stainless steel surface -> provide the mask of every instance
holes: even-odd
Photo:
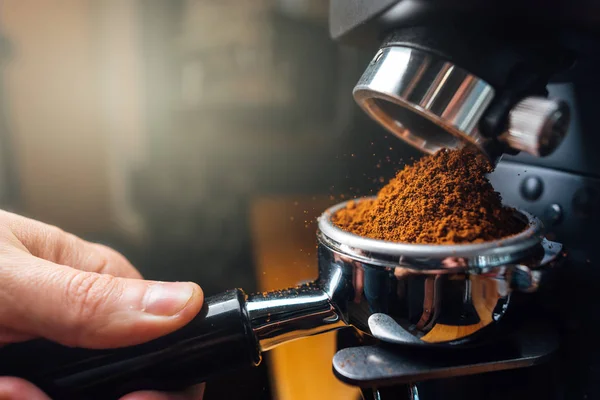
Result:
[[[376,313],[369,316],[368,323],[371,334],[378,339],[388,343],[398,343],[402,344],[407,343],[420,345],[424,343],[403,328],[391,317],[385,314],[380,313]]]
[[[461,318],[467,319],[468,314],[462,314],[453,321],[458,332],[462,326],[469,334],[472,329],[482,328],[487,325],[485,321],[491,323],[501,318],[505,310],[499,311],[498,304],[508,305],[510,291],[517,291],[530,293],[538,290],[547,271],[539,266],[549,266],[554,264],[560,256],[562,249],[562,245],[544,240],[541,244],[544,250],[543,258],[539,261],[538,269],[522,264],[515,264],[494,268],[494,274],[485,274],[489,280],[487,285],[481,281],[484,291],[477,290],[478,280],[468,279],[464,281],[463,302],[463,310],[470,312],[478,324],[465,325]],[[432,336],[427,334],[419,339],[409,323],[405,323],[406,328],[401,325],[390,315],[383,313],[374,313],[367,319],[371,335],[378,339],[389,343],[419,345],[428,345],[441,339],[439,333]],[[454,305],[448,304],[447,297],[442,291],[443,287],[439,282],[432,287],[432,296],[441,298],[434,302],[436,307],[443,308]],[[431,328],[430,332],[436,329],[435,310],[425,308],[422,312],[434,315],[429,324]],[[443,333],[447,336],[450,327],[447,323],[443,323]],[[505,304],[503,300],[497,304],[495,296],[506,297]],[[453,332],[458,340],[462,334]],[[492,304],[495,310],[490,313]],[[443,315],[438,314],[438,318],[444,318]],[[423,299],[425,305],[428,299]]]
[[[308,284],[297,288],[252,295],[248,297],[247,310],[255,335],[258,339],[261,351],[265,351],[273,348],[282,343],[336,329],[347,326],[335,309],[331,302],[329,294],[319,287],[313,284]]]
[[[331,223],[330,216],[347,203],[342,203],[325,211],[319,220],[318,245],[319,276],[316,281],[296,288],[253,295],[248,298],[247,311],[261,350],[267,350],[288,341],[351,325],[384,341],[408,345],[453,346],[465,343],[476,337],[483,329],[500,321],[510,305],[510,295],[513,290],[532,291],[538,288],[544,271],[553,267],[558,260],[562,248],[560,244],[547,241],[541,236],[541,224],[533,216],[519,211],[517,216],[528,221],[527,231],[510,238],[481,244],[447,246],[402,244],[363,238],[340,230]]]
[[[567,103],[563,101],[538,97],[529,97],[522,100],[513,107],[509,114],[509,129],[498,138],[513,148],[527,153],[537,157],[550,155],[561,144],[568,130],[570,119],[570,112]]]
[[[420,50],[397,46],[380,48],[355,87],[353,92],[355,100],[369,115],[394,134],[415,147],[428,153],[434,153],[442,148],[460,148],[466,143],[472,143],[484,149],[486,141],[478,131],[477,125],[483,113],[494,97],[494,89],[484,81],[451,63],[436,56]]]
[[[426,352],[428,349],[420,349],[396,351],[390,347],[372,346],[348,347],[337,352],[333,360],[333,368],[336,375],[346,383],[366,388],[408,384],[434,379],[471,375],[487,372],[528,367],[542,363],[550,357],[558,348],[558,334],[553,326],[536,321],[535,324],[526,324],[511,334],[510,340],[479,348],[450,351]]]

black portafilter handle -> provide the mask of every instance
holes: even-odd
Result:
[[[23,378],[33,383],[54,399],[116,399],[130,392],[141,390],[157,390],[168,391],[179,390],[207,380],[214,376],[230,372],[248,366],[257,366],[261,359],[258,343],[252,329],[245,305],[245,293],[236,289],[206,299],[202,310],[189,324],[177,331],[149,342],[134,346],[108,350],[93,350],[67,347],[45,340],[37,340],[9,345],[0,349],[0,376],[11,376]]]

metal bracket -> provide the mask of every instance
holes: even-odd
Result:
[[[337,352],[333,359],[333,370],[338,379],[351,385],[362,387],[378,387],[412,383],[430,380],[478,374],[488,372],[529,367],[545,362],[558,348],[558,335],[555,328],[545,323],[538,322],[523,327],[515,332],[509,340],[499,342],[495,344],[477,348],[433,349],[385,344],[346,348]]]

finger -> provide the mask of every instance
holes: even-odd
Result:
[[[104,245],[87,242],[80,239],[79,240],[87,245],[87,248],[80,248],[78,252],[83,253],[89,250],[87,262],[79,264],[64,262],[56,262],[59,264],[68,265],[81,270],[100,273],[109,274],[114,276],[135,279],[142,279],[141,273],[120,253]]]
[[[50,400],[50,398],[42,391],[27,381],[18,378],[8,377],[0,377],[0,400]]]
[[[6,344],[25,341],[29,340],[34,338],[34,336],[30,334],[19,331],[12,329],[0,326],[0,346]]]
[[[126,258],[119,253],[105,246],[88,242],[72,234],[63,231],[57,227],[10,213],[3,212],[7,217],[10,229],[20,243],[34,256],[59,264],[68,266],[85,271],[109,274],[115,276],[131,278],[141,278],[140,274],[129,262]]]
[[[42,337],[70,346],[93,348],[112,348],[142,343],[170,333],[188,323],[200,310],[203,300],[203,293],[199,286],[193,283],[157,282],[114,277],[109,275],[78,271],[69,267],[51,263],[23,252],[3,256],[0,269],[0,324],[15,330]]]
[[[133,393],[126,396],[120,400],[202,400],[205,388],[205,384],[201,384],[192,387],[184,392],[176,393],[155,392],[147,391]]]

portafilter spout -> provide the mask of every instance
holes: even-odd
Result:
[[[331,301],[331,294],[326,293],[326,289],[317,283],[309,283],[296,288],[262,293],[249,296],[246,306],[248,312],[250,323],[261,351],[267,351],[283,343],[347,326],[341,315]]]

